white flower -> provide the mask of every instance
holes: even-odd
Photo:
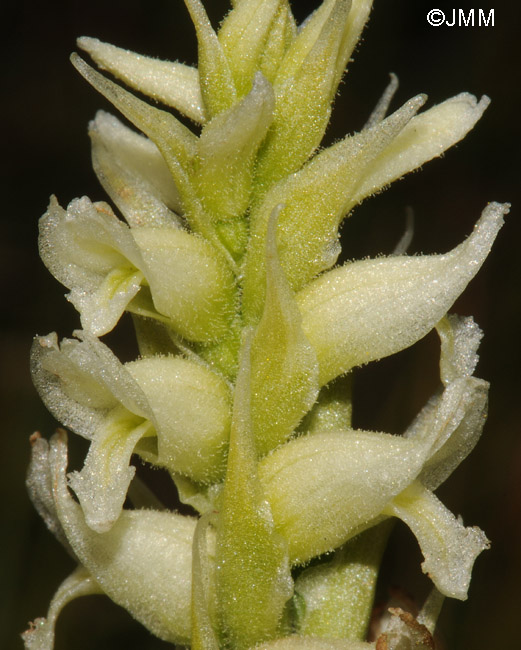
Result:
[[[100,340],[77,331],[80,340],[65,339],[58,348],[56,334],[37,338],[33,346],[32,361],[33,378],[42,398],[51,412],[64,424],[92,442],[83,469],[70,475],[69,480],[85,512],[87,524],[99,533],[108,530],[119,517],[135,468],[129,465],[132,454],[136,452],[143,458],[199,483],[218,482],[224,475],[230,420],[230,394],[226,382],[210,370],[193,362],[176,357],[146,358],[123,365]]]
[[[380,521],[383,516],[397,516],[404,520],[416,535],[425,557],[424,568],[442,593],[460,599],[465,599],[474,558],[489,544],[480,529],[465,528],[431,493],[470,452],[480,436],[486,415],[488,383],[471,376],[476,361],[477,329],[472,321],[454,319],[443,325],[441,361],[444,391],[430,401],[403,437],[350,429],[314,433],[300,437],[277,449],[259,463],[259,476],[271,508],[276,528],[288,541],[290,558],[295,563],[303,563],[315,556],[334,549],[360,532]]]

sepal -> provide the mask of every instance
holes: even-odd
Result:
[[[207,343],[218,340],[228,333],[235,311],[237,295],[234,275],[224,257],[204,238],[179,229],[150,228],[143,227],[132,230],[132,234],[143,261],[143,271],[150,289],[150,294],[155,310],[167,318],[166,323],[183,337],[189,340]],[[128,309],[133,310],[132,303]]]
[[[229,386],[220,376],[203,366],[179,357],[154,357],[127,363],[124,368],[130,373],[146,396],[157,435],[157,454],[156,463],[202,484],[214,483],[223,478],[225,470],[231,415],[231,399]]]
[[[103,111],[98,111],[95,118],[89,125],[89,134],[92,144],[92,160],[94,169],[103,187],[117,206],[131,227],[149,226],[180,227],[181,221],[177,214],[182,212],[181,198],[166,164],[155,144],[122,124],[117,118]]]
[[[288,543],[290,559],[293,564],[303,564],[315,556],[332,550],[374,523],[388,502],[411,483],[420,471],[427,454],[427,448],[404,438],[387,434],[352,430],[345,430],[304,436],[288,442],[263,459],[259,465],[259,476],[272,511],[276,528]]]
[[[197,123],[205,123],[205,113],[200,89],[198,72],[196,68],[177,62],[164,61],[141,55],[89,37],[82,37],[77,40],[78,46],[89,54],[95,62],[101,69],[106,70],[131,87],[148,96],[178,110]]]
[[[473,232],[464,242],[447,254],[415,257],[399,256],[350,263],[326,273],[311,283],[296,296],[302,314],[304,331],[316,351],[320,367],[320,383],[324,384],[353,367],[397,352],[413,344],[434,327],[477,272],[485,259],[509,209],[507,204],[490,203],[485,209]]]

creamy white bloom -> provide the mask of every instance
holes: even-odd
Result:
[[[56,334],[36,339],[32,354],[33,378],[42,398],[52,413],[67,426],[92,442],[83,469],[70,475],[70,483],[81,503],[88,525],[99,532],[107,531],[119,517],[135,468],[129,465],[132,454],[136,452],[145,459],[203,484],[219,480],[224,473],[230,422],[230,399],[229,388],[222,378],[206,368],[184,359],[171,357],[143,359],[123,365],[100,340],[78,332],[82,340],[65,339],[58,348]]]
[[[86,525],[81,508],[72,498],[68,490],[66,477],[67,459],[67,441],[64,432],[54,435],[49,446],[41,438],[33,448],[33,454],[39,457],[38,465],[46,464],[52,480],[50,493],[44,499],[53,501],[57,518],[77,559],[84,566],[67,579],[59,589],[51,606],[47,623],[36,621],[36,630],[26,633],[26,647],[32,650],[52,650],[53,628],[60,609],[72,598],[93,593],[106,593],[112,600],[126,609],[157,636],[172,643],[184,645],[190,641],[190,602],[192,542],[196,523],[195,519],[174,513],[145,510],[125,511],[111,530],[101,535]],[[45,485],[40,486],[42,492],[48,491]]]
[[[471,376],[478,339],[473,322],[452,319],[449,332],[445,331],[441,355],[443,367],[452,366],[456,376],[446,383],[443,393],[427,405],[404,437],[350,429],[316,433],[298,438],[277,449],[259,464],[259,474],[278,530],[288,541],[292,562],[303,563],[315,556],[335,548],[363,530],[381,520],[382,514],[401,517],[415,532],[425,557],[424,567],[442,594],[465,599],[474,558],[488,545],[485,535],[477,528],[466,528],[430,493],[472,449],[481,433],[486,415],[488,383]]]

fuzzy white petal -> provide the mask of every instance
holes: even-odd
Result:
[[[179,226],[180,222],[176,214],[182,212],[181,199],[170,172],[160,152],[152,141],[122,124],[117,118],[103,111],[98,111],[95,118],[89,125],[89,133],[92,143],[92,156],[94,169],[104,188],[121,211],[128,223],[133,227],[146,225]]]
[[[329,272],[311,283],[296,296],[302,313],[304,331],[315,349],[319,360],[321,384],[325,383],[353,367],[397,352],[411,345],[425,335],[440,320],[482,265],[503,222],[503,215],[508,212],[509,206],[491,202],[486,208],[469,238],[446,255],[407,257],[401,256],[355,262]]]
[[[205,113],[202,100],[197,69],[177,62],[164,61],[141,55],[89,37],[80,37],[77,42],[79,47],[88,52],[100,68],[110,72],[130,86],[143,93],[163,103],[176,109],[196,122],[201,123],[205,121]]]
[[[369,195],[379,190],[394,180],[415,169],[434,157],[439,156],[446,150],[462,139],[472,129],[483,114],[490,102],[489,98],[485,96],[478,102],[475,96],[468,93],[462,93],[414,117],[409,123],[384,151],[376,158],[365,172],[353,196],[351,205],[355,205]]]

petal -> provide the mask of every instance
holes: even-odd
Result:
[[[108,414],[99,428],[94,433],[82,471],[69,474],[69,484],[76,494],[84,513],[87,526],[100,533],[108,532],[120,515],[130,483],[135,473],[135,467],[129,466],[132,454],[136,445],[141,438],[155,433],[150,422],[132,414],[122,407],[117,407]]]
[[[26,479],[26,486],[30,499],[38,513],[45,523],[47,527],[67,550],[72,556],[73,554],[58,517],[52,494],[52,479],[50,472],[48,459],[49,453],[49,446],[47,441],[37,432],[30,437],[31,449],[31,457]]]
[[[198,68],[200,85],[203,98],[205,114],[208,119],[232,106],[236,99],[236,91],[229,62],[200,0],[185,0],[185,4],[189,12],[196,29],[198,44]]]
[[[480,437],[486,420],[488,400],[489,383],[475,378],[469,378],[452,382],[446,389],[436,411],[436,418],[434,426],[439,428],[441,432],[430,452],[430,456],[419,478],[426,487],[433,490],[443,483],[459,464],[465,459],[475,446]]]
[[[199,195],[205,208],[216,222],[242,216],[247,210],[249,203],[254,162],[257,151],[271,123],[274,101],[273,90],[268,81],[259,73],[255,77],[251,92],[241,101],[215,117],[203,128],[198,144],[198,166],[194,181]]]
[[[314,281],[296,296],[303,318],[303,329],[316,351],[320,367],[320,383],[323,384],[353,367],[394,353],[411,345],[425,335],[441,318],[477,272],[487,255],[509,209],[507,204],[490,203],[486,208],[469,238],[446,255],[407,257],[397,256],[388,258],[355,262],[329,272]]]
[[[77,40],[78,46],[89,54],[100,68],[108,71],[128,85],[156,100],[176,109],[197,123],[204,123],[205,115],[201,94],[197,69],[177,62],[164,61],[141,55],[89,37],[82,37]]]
[[[231,407],[230,388],[220,376],[203,366],[178,357],[153,357],[129,363],[125,367],[141,388],[146,396],[152,412],[151,417],[155,425],[158,439],[158,451],[157,462],[172,471],[186,476],[197,482],[206,483],[214,482],[224,477],[227,450],[230,427]]]
[[[75,334],[83,340],[64,339],[59,348],[56,334],[36,338],[32,348],[31,369],[35,385],[46,406],[59,421],[79,434],[89,439],[102,423],[106,414],[119,403],[132,413],[141,417],[149,417],[150,409],[146,397],[130,374],[108,347],[95,338],[80,332]]]
[[[59,615],[64,606],[76,598],[87,595],[102,594],[102,590],[87,570],[82,567],[78,567],[69,577],[65,579],[56,592],[50,604],[48,613],[46,619],[36,619],[29,629],[22,636],[26,650],[53,650],[54,646],[55,626]]]
[[[143,273],[132,267],[118,267],[109,272],[94,291],[85,291],[74,287],[67,297],[81,315],[81,321],[83,329],[96,336],[101,336],[111,331],[116,325],[129,304],[139,291],[144,278]]]
[[[242,351],[240,367],[235,390],[228,462],[225,482],[220,502],[217,536],[216,572],[216,588],[218,608],[218,616],[222,622],[224,635],[234,647],[247,648],[253,644],[275,637],[279,632],[285,606],[294,591],[289,565],[287,544],[274,528],[269,506],[266,502],[257,474],[256,451],[251,424],[250,407],[250,341],[247,337]]]
[[[408,525],[416,536],[425,559],[422,565],[423,571],[429,575],[440,592],[447,596],[464,600],[466,599],[473,565],[476,558],[481,552],[489,547],[489,543],[484,533],[477,527],[465,528],[461,522],[455,518],[431,492],[417,481],[394,499],[384,510],[385,514],[398,517]]]
[[[153,142],[123,125],[116,117],[99,110],[95,119],[89,125],[89,133],[92,143],[92,155],[94,169],[102,185],[132,227],[145,226],[180,226],[180,220],[175,213],[182,210],[180,197],[169,170],[162,156]]]
[[[107,595],[115,602],[123,607],[154,634],[165,641],[181,645],[190,645],[190,610],[192,543],[196,520],[173,513],[144,510],[124,511],[119,519],[109,532],[102,534],[96,533],[85,524],[80,506],[70,497],[65,478],[67,460],[66,437],[58,434],[51,441],[50,465],[53,477],[53,491],[57,512],[71,546],[82,563]]]
[[[231,320],[235,314],[236,292],[234,276],[227,263],[215,248],[202,238],[181,230],[143,227],[132,231],[144,262],[143,269],[147,279],[155,308],[170,320],[170,326],[189,340],[208,342],[222,338],[229,330]]]
[[[281,3],[281,0],[244,0],[238,7],[228,13],[219,30],[218,38],[227,58],[239,96],[243,96],[250,91],[255,72],[259,70],[260,62],[271,27]]]
[[[390,499],[407,487],[420,471],[428,451],[428,447],[403,438],[382,433],[348,430],[303,436],[287,443],[262,460],[259,465],[259,476],[272,511],[276,529],[288,540],[291,563],[302,564],[315,556],[334,549],[362,530],[378,516]]]
[[[378,191],[394,180],[417,168],[429,160],[440,155],[446,150],[462,139],[472,129],[483,114],[490,102],[489,97],[483,96],[479,102],[472,94],[462,93],[414,117],[395,139],[390,144],[371,164],[361,177],[357,187],[351,198],[350,207],[362,201],[365,197]]]
[[[315,354],[303,332],[300,312],[279,263],[275,235],[276,224],[279,210],[275,210],[270,221],[266,251],[266,297],[263,315],[255,331],[251,347],[251,410],[252,424],[258,452],[261,456],[287,440],[298,424],[314,403],[318,393],[318,366]]]

